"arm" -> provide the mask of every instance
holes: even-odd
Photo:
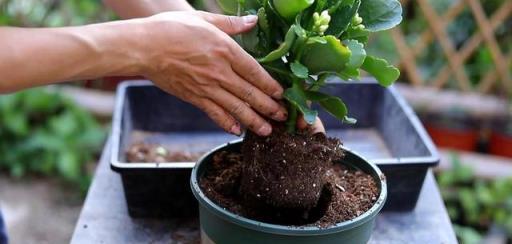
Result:
[[[227,131],[237,135],[241,133],[240,123],[260,135],[270,135],[271,127],[264,117],[281,121],[286,120],[286,110],[271,98],[281,98],[283,91],[281,86],[247,53],[229,36],[250,30],[257,22],[256,16],[239,17],[216,15],[198,11],[191,12],[167,12],[147,18],[121,21],[78,27],[31,29],[0,27],[0,92],[9,92],[59,81],[94,78],[105,76],[130,76],[141,75],[147,77],[163,90],[202,109],[218,124]]]
[[[153,15],[159,13],[169,11],[190,11],[195,9],[185,0],[104,0],[104,3],[110,7],[122,18],[126,19],[140,17],[145,17]]]
[[[64,81],[84,79],[116,75],[135,75],[141,72],[141,61],[136,52],[131,52],[126,48],[137,44],[129,39],[116,38],[116,35],[123,35],[123,30],[129,25],[121,22],[111,22],[113,23],[86,26],[82,27],[50,28],[33,29],[25,28],[0,27],[0,74],[0,92],[11,92],[26,88]]]

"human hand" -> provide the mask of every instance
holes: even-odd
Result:
[[[248,16],[242,17],[218,15],[199,11],[192,12],[169,12],[160,14],[144,19],[140,19],[143,26],[142,35],[135,38],[144,38],[145,42],[138,42],[139,49],[143,51],[140,56],[144,64],[143,75],[151,79],[158,87],[171,94],[200,108],[207,113],[209,117],[225,130],[237,135],[241,134],[241,123],[259,135],[266,136],[271,133],[272,127],[262,116],[279,121],[285,121],[287,116],[286,109],[273,99],[282,98],[283,88],[264,69],[229,36],[247,31],[254,27],[257,21],[257,16]]]
[[[301,117],[300,117],[297,122],[297,128],[300,129],[309,129],[312,135],[313,134],[321,133],[325,134],[326,133],[325,128],[322,122],[319,117],[316,117],[316,118],[315,122],[311,125],[307,124],[305,120]]]

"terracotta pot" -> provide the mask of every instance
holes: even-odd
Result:
[[[444,127],[436,126],[427,124],[426,128],[428,132],[437,146],[441,147],[454,149],[468,151],[476,151],[477,145],[479,138],[479,134],[476,129],[466,128],[460,128],[460,129]]]
[[[489,153],[496,155],[508,157],[512,157],[512,134],[498,131],[493,131],[491,134],[489,141]]]

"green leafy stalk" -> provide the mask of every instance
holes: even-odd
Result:
[[[333,75],[345,80],[359,79],[362,70],[375,77],[381,85],[388,86],[397,80],[400,74],[398,70],[385,60],[367,54],[365,47],[370,33],[391,28],[399,24],[402,19],[402,11],[399,0],[233,0],[218,0],[221,6],[226,12],[240,15],[257,14],[259,18],[257,27],[251,31],[242,35],[238,40],[242,47],[258,60],[282,85],[285,91],[284,96],[288,103],[289,118],[286,124],[289,132],[294,133],[299,112],[308,124],[314,123],[318,112],[311,108],[311,103],[317,103],[331,115],[346,123],[355,123],[355,119],[348,117],[349,110],[341,98],[324,93],[325,81]]]

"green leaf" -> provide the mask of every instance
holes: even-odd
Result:
[[[327,42],[323,37],[317,36],[312,37],[308,38],[307,42],[305,43],[310,44],[315,43],[326,44]]]
[[[217,0],[217,2],[218,6],[222,9],[224,13],[229,14],[236,14],[238,9],[238,1],[236,0]]]
[[[379,83],[383,86],[389,86],[395,82],[400,76],[400,72],[397,68],[389,64],[385,59],[378,58],[371,56],[367,56],[365,59],[363,64],[361,68],[369,73],[376,78]]]
[[[260,31],[259,26],[255,26],[255,27],[251,29],[251,30],[240,35],[237,39],[240,45],[241,46],[247,51],[251,53],[258,54],[259,54],[260,48],[259,50],[260,46],[261,40],[260,42],[259,35]]]
[[[273,0],[273,4],[276,10],[282,17],[288,21],[293,21],[298,14],[310,6],[314,3],[314,0]]]
[[[318,102],[325,110],[336,118],[343,121],[349,117],[347,117],[348,111],[348,110],[346,106],[342,100],[340,98],[319,92],[315,91],[307,91],[306,94],[307,99],[313,101]]]
[[[274,61],[284,56],[288,53],[294,42],[297,36],[296,37],[295,30],[295,25],[292,25],[286,34],[284,42],[280,44],[280,46],[275,50],[271,52],[264,57],[259,59],[257,60],[261,63],[266,63]]]
[[[344,119],[344,122],[348,124],[355,124],[357,123],[357,119],[346,116]]]
[[[343,80],[347,80],[346,81],[353,79],[360,79],[360,73],[359,69],[351,69],[347,68],[342,71],[338,73],[337,72],[337,76]]]
[[[258,23],[259,29],[267,35],[267,36],[270,35],[271,30],[267,15],[265,9],[263,7],[259,9],[257,13],[258,19]]]
[[[309,70],[311,74],[318,74],[324,72],[339,72],[343,70],[347,62],[349,61],[351,53],[349,49],[345,46],[334,36],[329,35],[323,37],[327,43],[321,43],[317,42],[308,44],[305,45],[301,61]]]
[[[397,25],[402,21],[402,8],[400,2],[397,0],[363,0],[359,9],[359,16],[363,18],[363,23],[368,30],[373,32],[385,30],[392,28]]]
[[[308,78],[308,68],[303,65],[297,61],[296,61],[290,64],[291,71],[292,69],[293,74],[299,78],[305,79]]]
[[[362,1],[356,0],[351,4],[347,5],[343,5],[337,8],[335,12],[331,13],[331,22],[329,23],[329,27],[326,32],[326,34],[335,36],[339,38],[343,32],[347,29],[352,19],[355,15],[360,7]]]
[[[357,40],[359,42],[365,44],[368,42],[370,31],[369,31],[365,29],[361,29],[357,28],[357,29],[352,28],[348,28],[343,34],[341,38],[342,39],[344,40],[351,39]]]
[[[310,125],[314,123],[316,119],[318,112],[310,109],[307,102],[307,98],[305,94],[305,92],[301,86],[295,82],[294,83],[291,88],[289,88],[285,90],[284,95],[283,95],[285,99],[298,108],[299,110],[303,115],[305,121]]]
[[[239,3],[241,4],[242,11],[246,11],[251,9],[255,10],[259,8],[260,4],[258,0],[217,0],[217,2],[219,6],[226,14],[230,14],[233,15],[238,13]]]
[[[364,48],[363,44],[362,44],[355,40],[350,40],[346,41],[346,46],[350,49],[351,53],[351,55],[348,63],[347,64],[347,68],[350,69],[358,69],[363,63],[366,57],[366,52]]]

